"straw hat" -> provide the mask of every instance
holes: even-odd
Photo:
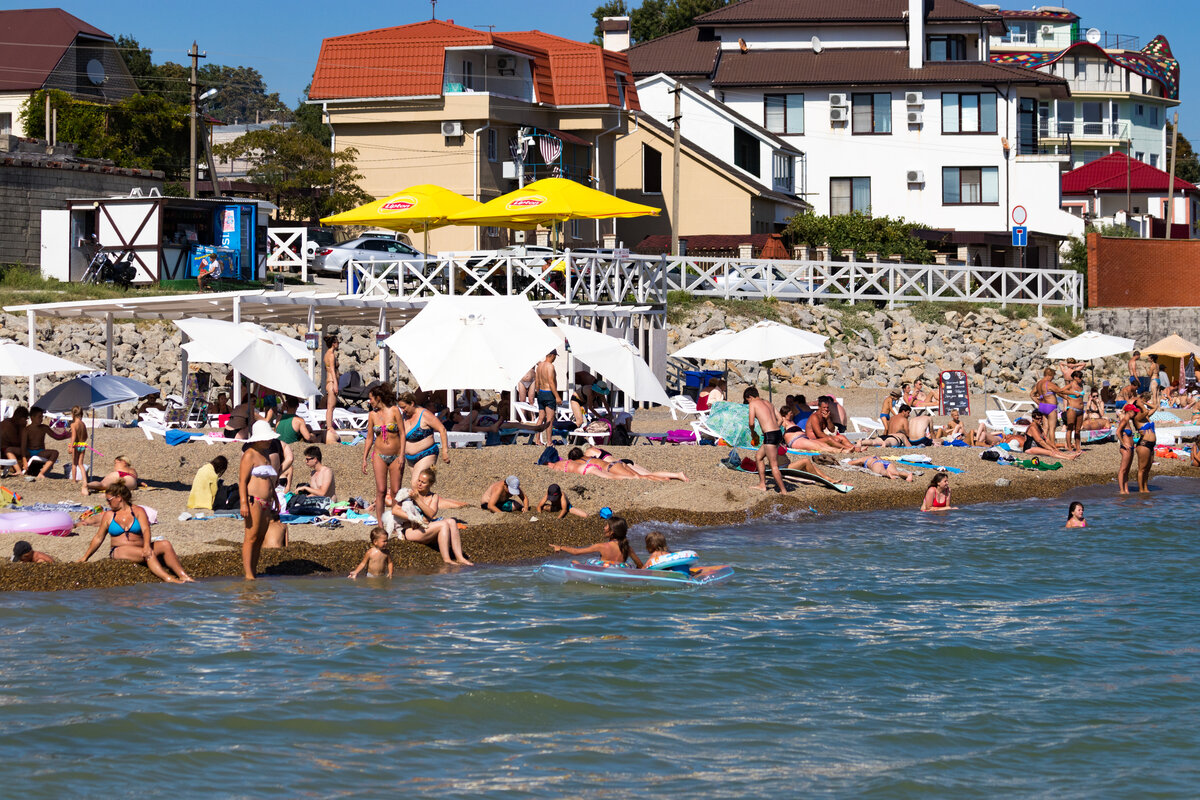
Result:
[[[254,423],[249,436],[245,441],[250,442],[269,441],[280,437],[271,427],[269,423],[264,420],[259,420]]]

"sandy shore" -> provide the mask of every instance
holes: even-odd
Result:
[[[756,491],[757,476],[731,472],[719,464],[729,448],[691,445],[646,445],[609,449],[650,469],[686,472],[691,481],[662,483],[564,475],[535,465],[540,447],[515,445],[452,451],[449,464],[439,464],[438,493],[471,504],[454,515],[468,524],[462,541],[477,565],[534,561],[549,555],[551,543],[588,544],[599,540],[599,518],[555,520],[538,513],[492,515],[477,508],[484,487],[510,474],[519,474],[528,496],[536,503],[550,483],[559,482],[576,506],[593,513],[605,505],[634,522],[677,522],[700,526],[739,523],[751,518],[808,509],[825,512],[919,506],[931,471],[907,484],[857,472],[825,470],[854,489],[848,495],[806,485],[786,495]],[[243,530],[240,520],[181,521],[192,477],[200,465],[223,453],[232,463],[226,478],[235,479],[239,445],[190,443],[170,448],[160,439],[150,442],[137,429],[101,429],[93,442],[107,456],[127,455],[152,488],[135,493],[135,502],[156,508],[159,520],[153,534],[166,536],[183,558],[193,577],[240,576],[240,546]],[[1083,457],[1054,472],[1026,471],[981,460],[978,449],[942,447],[903,451],[926,453],[935,463],[966,470],[951,477],[955,505],[1058,495],[1075,486],[1110,483],[1114,492],[1119,451],[1115,443],[1090,447]],[[269,576],[349,572],[365,552],[368,526],[350,523],[336,529],[292,525],[290,547],[264,553],[262,568]],[[0,568],[0,590],[39,590],[101,587],[156,580],[143,566],[109,561],[100,550],[88,564],[27,565],[6,563],[17,535],[5,534],[0,546],[5,562]],[[373,479],[361,473],[362,446],[324,445],[325,462],[335,470],[339,497],[374,497]],[[78,488],[56,468],[55,477],[35,483],[9,479],[3,483],[29,503],[80,500]],[[74,561],[85,553],[93,528],[72,537],[27,536],[35,548],[63,561]],[[398,568],[432,570],[442,568],[437,552],[422,545],[394,541],[391,551]],[[675,426],[664,412],[638,413],[635,430],[663,430]],[[852,413],[869,415],[875,392],[845,392]],[[1153,475],[1200,474],[1180,461],[1157,459]],[[901,451],[876,450],[880,455],[897,456]],[[641,552],[640,536],[632,541]],[[92,505],[104,499],[93,494]],[[998,478],[1011,483],[997,487]]]

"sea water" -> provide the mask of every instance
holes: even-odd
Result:
[[[667,529],[671,545],[698,549],[706,563],[731,563],[737,574],[726,583],[692,591],[632,591],[540,582],[530,566],[492,567],[352,582],[343,578],[211,581],[188,587],[153,585],[98,591],[0,595],[0,793],[8,797],[652,797],[1196,797],[1200,792],[1200,627],[1196,484],[1160,478],[1151,497],[1114,498],[1110,487],[1085,491],[1088,528],[1064,530],[1068,498],[966,508],[941,517],[908,511],[801,517],[706,530]]]

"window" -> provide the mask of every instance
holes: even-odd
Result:
[[[927,61],[953,61],[966,60],[966,37],[962,35],[932,35],[927,37],[926,56]]]
[[[1140,162],[1145,162],[1145,152],[1139,152],[1135,151],[1134,159]]]
[[[853,178],[832,178],[830,182],[830,216],[849,214],[853,212],[870,213],[871,199],[871,186],[869,177],[857,177]]]
[[[789,194],[794,193],[794,160],[790,154],[782,152],[774,152],[773,157],[772,189]]]
[[[1084,135],[1097,136],[1104,134],[1103,116],[1103,104],[1100,102],[1086,101],[1081,104],[1082,108],[1083,125],[1081,133]]]
[[[1137,117],[1143,117],[1145,113],[1145,106],[1142,104],[1135,104],[1135,111]]]
[[[1058,110],[1058,135],[1070,135],[1074,133],[1075,102],[1069,101],[1059,101],[1057,106]]]
[[[497,131],[493,128],[488,128],[487,133],[486,145],[487,151],[487,158],[489,162],[497,162],[498,156]]]
[[[760,144],[757,138],[739,127],[734,127],[734,164],[744,170],[757,177],[760,175]]]
[[[1150,154],[1149,159],[1149,163],[1151,167],[1157,168],[1159,163],[1159,158],[1158,154]]]
[[[892,133],[891,120],[891,93],[857,93],[852,95],[852,133],[857,134],[888,134]]]
[[[618,97],[618,108],[626,108],[626,87],[624,74],[619,73],[615,73],[615,81]]]
[[[773,133],[792,134],[804,134],[804,94],[765,94],[764,99],[764,107],[765,127]]]
[[[1106,60],[1103,65],[1104,69],[1104,74],[1107,76],[1111,76],[1114,70],[1114,66],[1113,62]]]
[[[642,181],[643,185],[642,194],[662,194],[662,156],[660,152],[644,144],[642,150],[643,161],[642,165],[643,171]]]
[[[7,135],[11,133],[12,119],[12,113],[0,113],[0,135]]]
[[[997,133],[997,101],[995,93],[942,93],[942,133],[964,134]]]
[[[1150,124],[1153,126],[1158,126],[1159,122],[1158,117],[1158,113],[1159,109],[1155,106],[1151,106],[1149,115],[1150,119]]]
[[[473,75],[473,65],[471,61],[464,59],[462,63],[462,84],[465,90],[474,90]]]
[[[943,205],[991,205],[998,204],[998,167],[984,167],[960,168],[948,167],[943,169]]]
[[[577,217],[571,220],[570,231],[572,239],[582,239],[581,229],[581,221]]]

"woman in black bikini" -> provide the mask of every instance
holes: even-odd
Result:
[[[189,582],[193,580],[184,570],[172,546],[166,540],[151,541],[150,532],[151,526],[144,508],[132,504],[132,495],[128,487],[121,482],[107,487],[105,493],[110,509],[99,516],[97,531],[80,562],[86,562],[102,544],[106,536],[110,537],[110,558],[145,564],[153,574],[168,583]]]
[[[1045,456],[1073,460],[1083,454],[1079,452],[1064,453],[1050,444],[1044,432],[1045,414],[1038,410],[1031,412],[1032,423],[1026,429],[1021,447],[1023,454],[1030,455]]]
[[[367,401],[370,407],[361,474],[367,474],[368,460],[372,464],[376,486],[376,499],[373,507],[380,514],[392,505],[391,498],[401,489],[405,463],[403,458],[406,432],[403,414],[397,406],[392,388],[384,383],[370,390]]]

